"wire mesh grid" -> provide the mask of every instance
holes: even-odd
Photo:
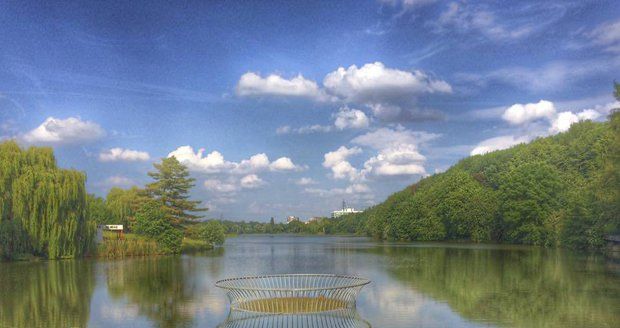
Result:
[[[354,308],[357,296],[362,288],[371,281],[357,277],[340,275],[320,274],[288,274],[284,275],[274,275],[234,278],[217,281],[216,286],[227,290],[227,295],[230,301],[232,310],[266,313],[314,313]]]

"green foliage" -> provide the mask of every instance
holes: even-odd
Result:
[[[88,218],[98,224],[123,224],[116,222],[110,222],[109,219],[112,215],[108,206],[105,199],[96,196],[88,193],[87,198],[87,208]]]
[[[5,229],[23,231],[26,237],[18,241],[20,245],[28,245],[27,253],[43,256],[52,259],[63,257],[73,257],[82,255],[92,249],[95,230],[93,225],[88,223],[87,195],[85,189],[85,174],[74,170],[64,170],[57,167],[51,148],[42,148],[32,147],[23,151],[15,142],[10,141],[0,144],[0,222],[13,221],[10,229],[4,222]]]
[[[523,243],[541,245],[547,244],[547,230],[544,224],[554,211],[559,210],[561,194],[564,187],[561,183],[557,169],[545,163],[527,163],[516,166],[505,174],[499,190],[499,196],[501,200],[500,218],[503,231],[502,239],[512,243]]]
[[[144,190],[142,190],[134,186],[130,189],[112,188],[108,193],[106,197],[106,206],[109,212],[106,221],[101,223],[112,224],[121,224],[130,229],[132,228],[134,217],[137,211],[144,203],[150,199]]]
[[[225,240],[225,233],[224,228],[218,221],[210,220],[205,223],[202,228],[200,237],[208,243],[213,246],[218,245],[222,245]]]
[[[182,241],[183,236],[182,232],[175,228],[170,221],[166,218],[167,212],[161,203],[152,200],[145,203],[142,206],[137,212],[135,217],[134,232],[153,239],[156,241],[162,252],[167,253],[180,253]]]
[[[29,252],[30,248],[27,235],[23,229],[20,223],[15,220],[4,220],[0,222],[0,259],[5,259],[10,260],[14,259],[21,254],[25,254]]]
[[[161,163],[153,164],[157,171],[148,173],[155,181],[147,186],[147,190],[153,198],[159,200],[165,207],[168,216],[174,225],[178,225],[187,220],[193,220],[201,217],[187,212],[197,212],[207,210],[198,208],[200,201],[193,201],[189,200],[189,191],[194,185],[195,179],[190,177],[188,169],[174,157],[170,157],[162,159]]]
[[[610,114],[609,122],[597,123],[588,121],[574,124],[568,132],[536,140],[526,145],[518,145],[509,149],[466,158],[445,172],[428,177],[409,187],[392,195],[384,202],[357,215],[366,225],[366,232],[375,238],[397,240],[470,240],[478,242],[488,241],[595,249],[603,247],[605,235],[620,232],[620,111]]]

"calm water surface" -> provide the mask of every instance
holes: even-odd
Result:
[[[357,275],[371,279],[372,284],[364,288],[358,300],[357,313],[373,327],[615,327],[620,323],[620,265],[602,257],[526,247],[429,243],[421,244],[393,244],[377,243],[364,238],[346,237],[243,236],[228,239],[224,248],[203,254],[107,261],[73,260],[32,263],[0,263],[0,327],[215,327],[225,321],[228,315],[227,300],[223,291],[213,286],[215,281],[226,277],[275,273],[337,273]]]

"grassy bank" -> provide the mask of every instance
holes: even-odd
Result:
[[[116,233],[105,231],[103,242],[98,245],[97,250],[96,257],[105,258],[119,258],[137,256],[165,255],[169,253],[159,247],[155,241],[146,237],[138,235],[132,233],[124,234],[122,239],[119,239]],[[190,253],[204,251],[213,249],[212,245],[204,241],[185,237],[182,242],[181,253]]]

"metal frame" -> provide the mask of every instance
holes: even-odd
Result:
[[[220,288],[226,289],[232,310],[249,312],[278,314],[287,313],[317,313],[345,309],[355,308],[356,298],[363,287],[371,282],[367,279],[344,275],[320,274],[281,274],[279,275],[268,275],[233,278],[218,281],[214,284]]]

